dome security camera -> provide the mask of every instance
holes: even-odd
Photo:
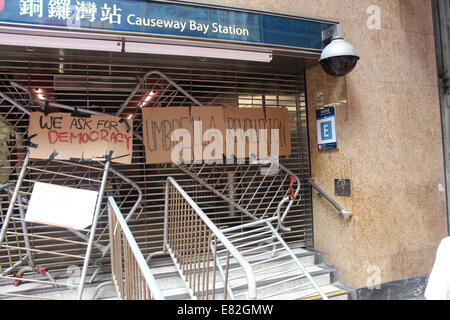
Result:
[[[346,75],[350,73],[355,67],[357,63],[360,58],[356,52],[353,46],[343,40],[340,25],[337,32],[337,33],[332,39],[332,41],[326,46],[322,52],[319,62],[326,73],[332,76],[337,77],[341,77]]]

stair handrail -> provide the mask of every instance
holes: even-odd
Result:
[[[242,267],[245,273],[247,279],[248,293],[247,299],[252,300],[256,300],[256,281],[251,267],[248,262],[231,242],[214,223],[210,219],[197,204],[176,181],[172,177],[168,177],[166,181],[165,196],[165,207],[164,230],[163,249],[171,251],[168,237],[169,231],[169,187],[171,185],[176,189],[189,205],[193,211],[202,221],[206,226],[222,244],[226,249]],[[224,278],[225,286],[227,286],[226,280]],[[227,291],[226,287],[224,291]]]
[[[334,207],[335,207],[338,213],[343,216],[352,216],[353,212],[345,209],[340,205],[319,186],[313,181],[315,180],[312,176],[309,180],[310,185],[322,196]]]

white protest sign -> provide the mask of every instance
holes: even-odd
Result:
[[[98,191],[93,191],[73,188],[51,184],[36,182],[34,185],[26,216],[24,221],[44,224],[72,229],[81,230],[86,228],[92,224],[96,204],[98,195]]]

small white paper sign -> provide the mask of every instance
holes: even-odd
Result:
[[[96,204],[98,195],[98,192],[94,191],[73,188],[51,184],[35,182],[25,219],[24,221],[44,224],[72,229],[81,230],[86,228],[92,224]]]

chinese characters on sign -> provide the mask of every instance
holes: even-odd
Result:
[[[81,27],[80,22],[93,23],[97,23],[97,26],[105,27],[105,23],[120,28],[127,27],[142,29],[148,27],[152,29],[156,29],[160,32],[165,33],[171,30],[181,33],[197,33],[205,35],[208,33],[217,34],[234,37],[242,37],[246,39],[250,37],[250,31],[247,25],[250,20],[245,18],[241,19],[245,22],[243,26],[239,26],[235,24],[222,24],[216,21],[212,22],[189,18],[185,18],[186,12],[192,12],[186,6],[180,7],[179,13],[175,7],[166,8],[159,2],[157,6],[155,3],[145,2],[147,5],[145,12],[139,12],[139,15],[135,10],[140,7],[134,2],[124,0],[119,4],[113,3],[109,0],[90,1],[70,0],[18,0],[19,16],[35,19],[39,19],[40,24],[47,18],[51,20],[67,21],[67,26],[74,26]],[[260,25],[252,19],[251,25]],[[83,27],[91,27],[90,25],[84,24]]]
[[[118,8],[116,4],[114,4],[112,8],[110,7],[105,3],[103,7],[101,8],[102,12],[101,21],[107,21],[111,24],[115,23],[117,24],[121,24],[121,16],[120,11],[123,9]]]
[[[98,19],[102,22],[106,21],[112,24],[121,24],[121,13],[122,9],[115,4],[110,7],[106,2],[102,7],[98,8],[96,3],[91,1],[55,0],[49,0],[48,4],[46,8],[48,13],[48,18],[63,20],[75,19],[76,21],[87,20],[90,22],[94,22]],[[19,0],[20,16],[28,16],[33,17],[35,16],[41,18],[44,16],[44,0]]]
[[[19,7],[20,5],[20,15],[29,15],[31,18],[35,15],[41,18],[43,17],[43,1],[41,0],[20,0]]]

